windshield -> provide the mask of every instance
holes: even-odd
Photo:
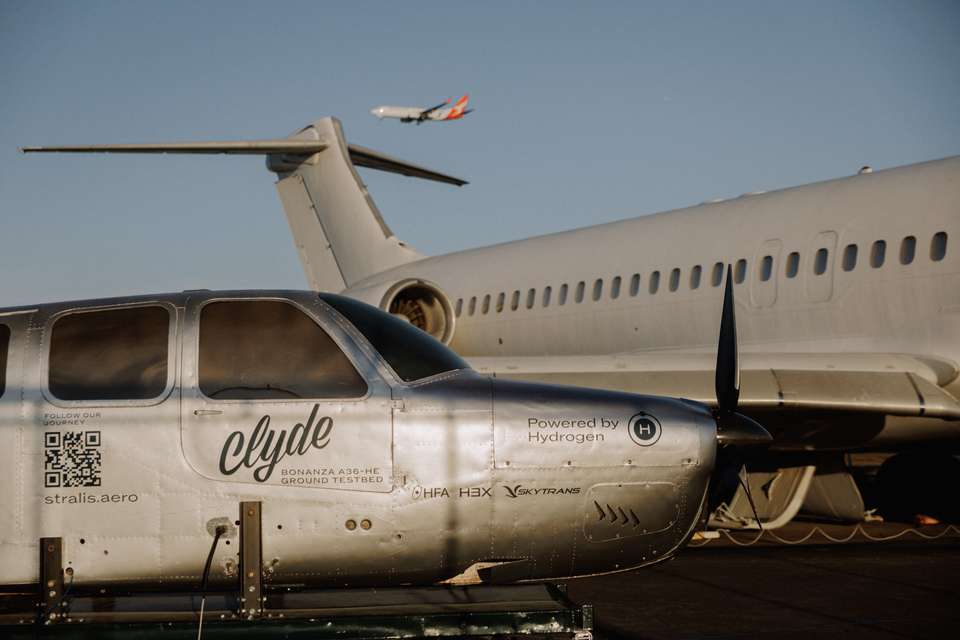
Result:
[[[408,382],[421,379],[444,372],[469,368],[468,364],[450,349],[426,333],[407,322],[367,304],[342,296],[324,293],[319,295],[320,299],[332,307],[356,327],[402,379]]]

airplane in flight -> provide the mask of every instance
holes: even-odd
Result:
[[[729,283],[722,307],[716,373],[717,409],[688,400],[490,378],[476,372],[454,351],[404,320],[347,296],[309,291],[198,291],[0,308],[0,426],[6,445],[0,449],[0,466],[8,476],[0,491],[0,586],[46,582],[39,546],[58,551],[51,588],[68,573],[71,586],[87,589],[123,585],[191,587],[209,579],[224,584],[238,578],[237,552],[247,548],[235,517],[239,504],[260,503],[254,529],[262,557],[251,562],[258,572],[266,565],[272,584],[328,587],[430,584],[454,578],[471,568],[509,565],[510,580],[547,579],[636,568],[672,557],[701,525],[712,474],[743,449],[768,444],[771,435],[737,410],[739,389],[733,288]]]
[[[392,233],[354,168],[367,167],[461,186],[467,182],[348,143],[338,120],[325,117],[285,138],[255,142],[211,142],[30,148],[23,151],[238,153],[266,155],[311,290],[339,292],[403,317],[450,346],[480,371],[494,377],[668,395],[712,403],[711,310],[721,297],[723,266],[732,263],[741,332],[744,412],[766,425],[776,440],[762,466],[756,464],[749,475],[766,528],[788,522],[799,511],[855,520],[863,515],[864,501],[844,459],[846,452],[873,451],[894,453],[879,470],[878,483],[888,512],[928,513],[958,519],[952,492],[960,483],[960,342],[960,254],[954,245],[960,234],[960,156],[859,174],[824,182],[739,197],[615,222],[436,256],[424,256]],[[741,491],[726,510],[753,525]]]
[[[371,114],[379,119],[388,118],[398,119],[402,122],[407,123],[414,122],[418,125],[427,121],[447,121],[460,119],[473,111],[473,109],[468,109],[469,95],[465,94],[456,101],[452,107],[446,108],[453,100],[448,100],[429,108],[382,105],[371,109]]]

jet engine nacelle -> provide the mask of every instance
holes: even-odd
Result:
[[[453,338],[455,327],[455,313],[449,297],[434,283],[420,279],[410,278],[391,283],[384,283],[364,288],[345,290],[344,294],[359,300],[366,302],[405,320],[445,344],[449,344]]]

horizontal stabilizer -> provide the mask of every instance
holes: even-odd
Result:
[[[278,139],[276,140],[244,141],[178,142],[172,143],[87,145],[32,147],[21,147],[22,153],[41,152],[84,153],[167,153],[190,154],[227,154],[250,155],[282,154],[303,155],[316,153],[325,150],[328,145],[323,142],[310,140]]]
[[[117,153],[140,154],[156,153],[165,154],[212,154],[263,155],[280,154],[294,156],[301,155],[305,156],[323,151],[328,147],[327,143],[315,140],[289,139],[243,141],[180,142],[170,143],[51,146],[23,147],[21,153]],[[361,146],[348,145],[350,158],[355,166],[362,167],[460,186],[469,184],[464,180],[409,163]]]
[[[388,172],[461,186],[468,184],[467,181],[402,161],[376,151],[351,144],[348,147],[351,160],[355,166],[369,168]]]

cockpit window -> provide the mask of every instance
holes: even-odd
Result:
[[[332,294],[321,294],[320,299],[327,303],[354,325],[389,364],[399,377],[408,382],[417,380],[441,373],[461,369],[469,369],[469,365],[450,349],[423,331],[404,321],[368,305],[346,297]]]
[[[200,318],[199,345],[199,386],[205,396],[217,400],[358,398],[366,394],[368,386],[333,339],[311,318],[294,306],[281,301],[261,300],[233,300],[213,302],[203,307]]]
[[[7,355],[10,337],[10,329],[5,325],[0,325],[0,397],[3,396],[5,389],[5,382],[7,359]]]

